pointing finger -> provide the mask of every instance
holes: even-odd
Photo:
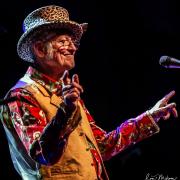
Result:
[[[166,103],[175,95],[175,91],[174,90],[172,91],[165,96],[162,100],[162,102]]]
[[[64,85],[67,85],[71,83],[71,81],[69,77],[69,72],[66,70],[63,75],[62,78]]]

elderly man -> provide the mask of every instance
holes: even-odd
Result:
[[[69,20],[68,11],[62,7],[51,5],[37,9],[28,15],[24,22],[24,32],[19,41],[17,47],[17,51],[20,58],[24,60],[32,63],[26,73],[8,93],[5,98],[7,103],[1,106],[2,121],[8,140],[11,155],[14,166],[17,171],[24,180],[35,180],[40,179],[47,180],[51,179],[82,180],[109,179],[102,161],[107,160],[120,152],[129,146],[154,134],[160,131],[157,123],[161,117],[167,120],[172,112],[176,118],[177,114],[175,107],[175,103],[168,104],[168,102],[175,92],[171,92],[158,102],[154,107],[135,118],[127,120],[114,130],[108,133],[97,126],[85,106],[79,95],[84,91],[79,81],[77,73],[70,79],[68,71],[75,67],[75,63],[74,56],[77,50],[82,35],[87,27],[86,23],[82,24]]]

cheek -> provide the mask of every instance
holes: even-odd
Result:
[[[54,63],[58,66],[60,65],[61,66],[66,66],[67,60],[66,62],[66,57],[65,57],[59,52],[54,52],[54,60],[53,58]]]

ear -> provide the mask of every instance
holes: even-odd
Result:
[[[37,56],[39,58],[43,58],[44,57],[46,52],[45,51],[44,45],[42,41],[36,41],[32,46],[33,51],[36,57]]]

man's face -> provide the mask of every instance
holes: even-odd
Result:
[[[66,34],[62,35],[57,35],[46,42],[45,41],[44,48],[45,55],[44,58],[44,63],[46,63],[51,69],[51,67],[57,70],[61,71],[68,70],[72,69],[75,65],[75,63],[74,56],[77,49],[75,45],[71,36]]]

